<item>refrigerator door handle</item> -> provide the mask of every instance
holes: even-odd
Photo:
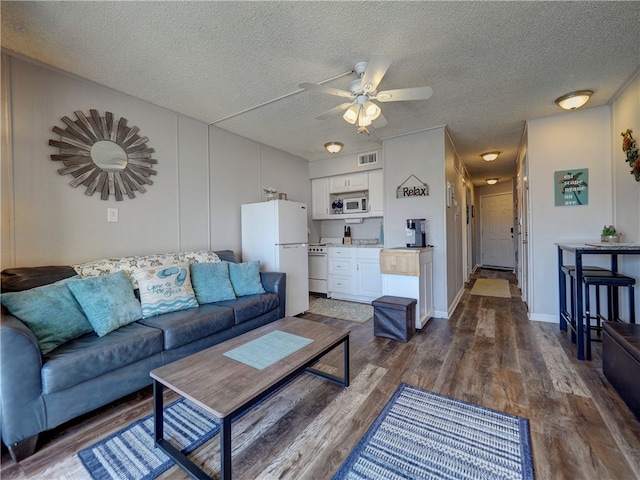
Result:
[[[299,248],[306,248],[307,246],[307,244],[279,244],[279,246],[286,249]]]

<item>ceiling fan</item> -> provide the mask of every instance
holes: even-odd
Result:
[[[372,56],[370,60],[356,63],[354,69],[359,78],[350,83],[349,91],[306,82],[299,85],[302,89],[312,90],[349,99],[349,102],[344,103],[320,115],[316,119],[324,119],[343,111],[343,119],[349,123],[357,126],[357,133],[369,133],[368,128],[375,121],[375,126],[379,128],[387,124],[379,106],[373,100],[380,102],[407,101],[412,100],[427,100],[432,96],[433,90],[429,86],[389,90],[377,92],[377,88],[392,62],[390,58],[384,55],[377,54]]]

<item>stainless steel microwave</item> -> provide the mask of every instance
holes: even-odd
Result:
[[[368,211],[368,201],[367,197],[359,197],[355,198],[349,198],[343,199],[343,213],[362,213]]]

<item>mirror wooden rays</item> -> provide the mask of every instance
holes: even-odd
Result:
[[[48,145],[59,148],[59,154],[51,154],[51,160],[61,162],[66,166],[57,170],[60,175],[71,174],[74,178],[69,184],[74,187],[86,186],[85,194],[90,196],[100,191],[102,200],[108,200],[112,194],[118,202],[123,200],[125,194],[131,199],[135,198],[134,190],[142,193],[146,192],[144,185],[152,185],[151,176],[158,174],[152,167],[158,161],[151,157],[155,149],[147,147],[148,138],[139,136],[139,127],[127,127],[127,120],[121,117],[116,123],[112,112],[106,112],[102,117],[97,110],[91,109],[88,116],[81,111],[75,111],[76,121],[66,116],[61,119],[67,128],[53,127],[52,131],[61,136],[60,140],[50,139]]]

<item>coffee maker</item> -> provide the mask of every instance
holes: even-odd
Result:
[[[406,219],[406,231],[408,239],[411,242],[406,244],[408,248],[421,248],[426,246],[425,239],[425,219]]]

